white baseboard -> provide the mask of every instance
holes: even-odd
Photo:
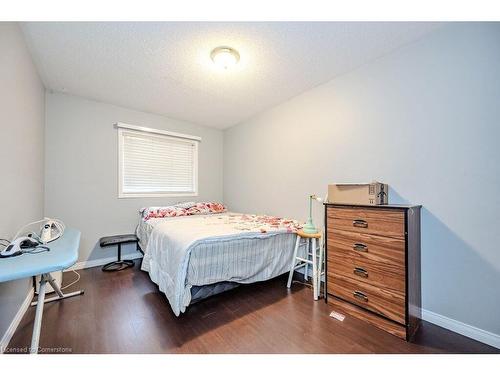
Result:
[[[29,307],[34,295],[34,288],[30,288],[30,289],[26,297],[15,316],[2,338],[0,342],[0,355],[4,352],[8,345],[16,330],[24,315]]]
[[[467,324],[441,315],[428,310],[422,309],[422,319],[429,322],[478,341],[497,348],[500,348],[500,335],[487,331],[481,329]]]
[[[93,260],[89,260],[75,263],[75,264],[64,271],[64,272],[83,269],[101,266],[113,261],[117,260],[116,256],[112,257],[106,258],[101,258]],[[142,258],[144,256],[138,252],[136,253],[127,254],[122,256],[122,260],[130,260]]]

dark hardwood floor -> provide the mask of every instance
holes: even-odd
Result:
[[[68,290],[85,289],[84,295],[45,305],[41,335],[40,346],[50,350],[75,353],[500,353],[498,350],[424,321],[413,342],[408,343],[355,318],[347,317],[342,323],[328,316],[332,309],[322,301],[313,301],[311,289],[295,282],[290,291],[286,287],[286,278],[282,277],[269,281],[241,287],[190,306],[180,317],[175,317],[165,297],[149,279],[148,274],[140,271],[137,263],[135,268],[113,273],[103,273],[99,267],[80,271],[82,277],[80,282]],[[22,320],[10,343],[8,350],[13,352],[27,348],[30,344],[35,308],[31,307]],[[65,273],[65,284],[72,281],[74,274]]]

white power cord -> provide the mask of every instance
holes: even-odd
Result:
[[[75,284],[79,281],[81,277],[79,273],[74,270],[71,271],[77,275],[77,279],[72,282],[69,284],[65,286],[60,288],[62,290],[64,290],[69,287]]]
[[[17,239],[22,232],[28,227],[35,224],[43,222],[47,221],[45,220],[47,219],[43,219],[41,220],[35,221],[27,224],[22,227],[18,230],[13,238],[13,240]]]
[[[13,238],[13,240],[17,239],[23,232],[25,229],[35,224],[40,223],[46,223],[50,222],[57,228],[59,232],[58,236],[49,241],[40,241],[44,243],[50,242],[54,240],[62,235],[65,229],[65,225],[62,221],[58,219],[44,218],[44,219],[32,222],[25,225],[19,229]],[[39,239],[41,239],[39,234],[35,233],[32,233]],[[40,234],[43,229],[43,224],[40,228]]]

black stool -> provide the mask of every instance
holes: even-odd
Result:
[[[126,235],[121,235],[102,237],[100,240],[100,246],[105,247],[117,245],[118,253],[118,257],[117,261],[114,261],[104,265],[102,268],[103,271],[120,271],[127,268],[134,266],[134,260],[121,260],[121,245],[129,243],[136,243],[137,249],[139,251],[141,251],[138,243],[138,237],[134,234],[128,234]]]

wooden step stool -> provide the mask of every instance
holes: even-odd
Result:
[[[287,284],[287,288],[291,288],[292,279],[294,271],[302,267],[305,267],[305,278],[307,281],[308,268],[311,264],[313,272],[312,281],[314,300],[318,300],[320,290],[322,270],[323,270],[324,257],[323,252],[324,251],[321,239],[322,236],[320,232],[312,234],[306,233],[301,230],[297,231],[297,237],[291,266]],[[302,239],[306,240],[306,258],[299,257],[297,254]]]

